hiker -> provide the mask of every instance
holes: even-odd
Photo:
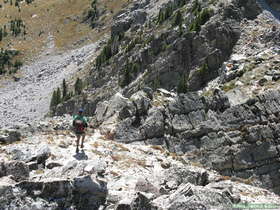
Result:
[[[85,131],[88,126],[88,123],[86,117],[83,116],[84,109],[79,109],[78,113],[79,114],[74,116],[73,123],[74,130],[77,137],[76,152],[77,153],[79,152],[79,148],[80,140],[81,139],[81,149],[83,149],[84,145],[83,145],[85,138]],[[82,137],[82,139],[80,138]]]

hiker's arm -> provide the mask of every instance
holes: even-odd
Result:
[[[86,117],[83,118],[84,122],[84,127],[87,128],[88,126],[88,122]]]

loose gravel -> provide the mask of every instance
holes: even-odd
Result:
[[[49,43],[46,47],[45,52],[40,55],[36,60],[22,67],[22,76],[19,81],[4,81],[0,86],[0,128],[11,127],[22,124],[31,123],[44,117],[48,113],[51,96],[54,89],[61,85],[64,78],[67,79],[74,75],[77,71],[87,64],[92,56],[96,51],[98,44],[94,43],[94,44],[87,45],[81,48],[62,53],[57,53],[55,52],[52,40]]]

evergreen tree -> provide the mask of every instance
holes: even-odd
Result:
[[[59,87],[58,86],[56,96],[57,98],[56,99],[57,105],[61,103],[62,102],[61,91]]]
[[[173,26],[177,26],[182,24],[183,19],[182,15],[180,11],[176,11],[178,12],[176,13],[174,21]]]
[[[82,91],[83,87],[83,83],[81,79],[79,78],[77,78],[77,79],[74,86],[75,92],[76,95],[80,95]]]
[[[4,29],[0,28],[0,41],[2,41],[3,37],[3,30]]]
[[[177,93],[186,93],[188,89],[187,87],[187,83],[186,76],[187,75],[183,74],[179,81],[177,88]]]
[[[54,90],[52,96],[50,104],[50,105],[51,110],[52,108],[56,107],[57,103],[57,92],[58,91]]]
[[[68,89],[65,79],[63,79],[62,90],[62,96],[63,100],[66,100],[68,96]]]
[[[123,73],[123,78],[120,84],[121,87],[124,87],[128,85],[131,81],[131,75],[128,65],[126,65],[126,66]]]

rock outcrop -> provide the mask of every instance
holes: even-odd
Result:
[[[151,144],[164,146],[170,151],[179,154],[186,154],[190,160],[199,162],[206,167],[210,167],[227,176],[237,176],[246,179],[250,179],[253,184],[272,190],[277,193],[280,193],[279,188],[280,187],[278,169],[279,171],[279,145],[277,132],[279,125],[278,119],[280,103],[280,95],[279,91],[269,91],[253,99],[248,100],[245,104],[237,105],[231,107],[228,99],[221,91],[216,90],[213,97],[203,97],[195,93],[181,94],[175,97],[171,97],[160,91],[155,93],[153,99],[149,102],[150,109],[144,114],[136,111],[134,116],[126,115],[126,118],[120,117],[120,113],[124,107],[128,107],[133,101],[133,97],[127,100],[127,105],[115,102],[114,109],[115,114],[102,122],[101,117],[98,118],[101,130],[105,133],[110,133],[116,141],[123,142],[132,143],[136,141],[146,144]],[[138,109],[136,105],[133,109],[132,110]],[[111,102],[103,102],[109,105]]]
[[[198,162],[189,161],[187,157],[172,153],[160,146],[155,146],[124,144],[113,141],[102,135],[96,130],[93,136],[88,136],[83,151],[75,154],[74,137],[63,131],[56,133],[58,131],[37,133],[31,137],[25,138],[18,144],[12,144],[1,147],[1,157],[4,161],[0,165],[0,209],[47,209],[51,210],[60,209],[73,209],[82,210],[91,209],[95,210],[136,209],[155,209],[160,210],[183,209],[232,209],[236,204],[245,206],[249,203],[268,203],[278,208],[280,201],[279,196],[267,190],[249,185],[245,179],[231,178],[227,176],[222,176],[212,170],[203,168]],[[31,151],[42,151],[41,147],[37,142],[48,142],[50,156],[46,160],[46,164],[36,168],[28,168],[29,158],[22,161],[7,161],[10,156],[10,152],[18,148],[25,148],[29,147]],[[22,156],[30,155],[28,150],[22,150]],[[71,142],[66,146],[62,146],[60,141]]]

